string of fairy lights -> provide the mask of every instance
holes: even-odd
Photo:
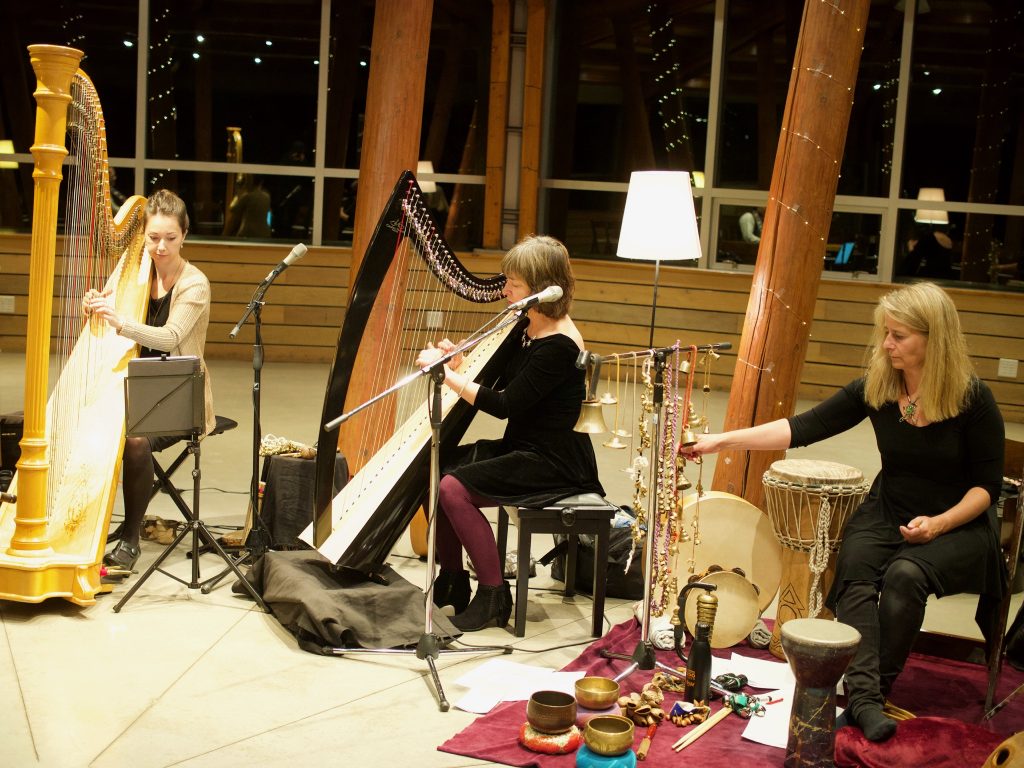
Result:
[[[788,201],[771,194],[767,203],[776,207],[779,217],[786,215],[796,218],[810,233],[810,237],[823,244],[827,242],[828,233],[815,226],[814,219],[828,221],[829,217],[824,215],[824,207],[819,204],[820,211],[806,205],[801,201]],[[827,84],[834,92],[833,101],[843,100],[852,109],[855,80],[845,81],[820,62],[800,66],[799,59],[792,68],[795,73],[802,72]],[[805,130],[794,128],[790,125],[783,125],[780,130],[783,136],[789,137],[786,145],[795,149],[808,148],[813,152],[822,155],[838,173],[840,158],[822,146],[822,142]],[[783,295],[783,290],[777,290],[765,285],[754,285],[753,290],[760,290],[763,297],[778,305],[795,318],[800,328],[804,329],[808,342],[811,337],[809,330],[810,320],[796,311]],[[777,383],[774,372],[776,365],[774,360],[761,364],[737,354],[737,363],[766,376],[768,385],[766,394],[775,402],[777,408],[783,408],[783,402],[773,391]],[[830,0],[819,0],[822,4],[829,7],[840,16],[846,17],[845,9]],[[790,120],[795,120],[800,110],[792,110]],[[858,26],[855,31],[859,34],[863,31]]]

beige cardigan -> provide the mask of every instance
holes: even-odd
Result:
[[[216,422],[215,413],[213,409],[211,380],[203,355],[210,314],[211,292],[209,281],[201,270],[187,261],[183,271],[173,288],[167,323],[161,327],[150,326],[130,319],[125,319],[119,334],[151,349],[162,351],[174,356],[198,356],[205,375],[205,396],[206,434],[212,430]]]

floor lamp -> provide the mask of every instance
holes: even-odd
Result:
[[[654,348],[654,336],[660,261],[698,260],[701,253],[689,172],[645,171],[631,174],[617,251],[619,257],[655,261],[654,289],[648,354],[656,361],[651,433],[652,445],[651,476],[648,501],[648,530],[644,540],[645,583],[640,640],[632,656],[603,652],[604,657],[631,660],[631,665],[614,679],[621,680],[638,669],[650,670],[656,667],[677,674],[670,668],[656,661],[649,636],[651,604],[651,576],[653,572],[654,531],[657,461],[652,455],[662,440],[662,374],[670,350]]]
[[[654,334],[658,294],[660,263],[666,261],[699,260],[701,255],[700,242],[689,173],[680,171],[636,171],[631,174],[616,254],[622,258],[655,262],[649,346],[654,349]]]

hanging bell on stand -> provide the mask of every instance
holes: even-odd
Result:
[[[580,415],[573,429],[576,432],[595,434],[605,433],[609,431],[603,416],[602,403],[596,396],[596,389],[601,363],[600,357],[592,353],[583,352],[576,364],[581,367],[587,366],[591,371],[585,400],[581,404]]]
[[[576,424],[573,429],[576,432],[596,434],[604,433],[609,431],[603,416],[602,404],[598,400],[586,401],[582,403],[580,416]]]

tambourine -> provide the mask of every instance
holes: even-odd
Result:
[[[716,649],[734,646],[749,636],[761,614],[758,591],[740,569],[722,570],[714,566],[702,575],[692,579],[717,586],[713,593],[718,599],[718,605],[710,640],[711,647]],[[691,635],[696,626],[698,592],[692,590],[686,599],[683,620]]]
[[[710,566],[715,565],[740,568],[750,583],[757,586],[757,608],[762,612],[772,603],[778,590],[782,575],[782,547],[767,516],[756,507],[740,497],[725,492],[709,491],[699,499],[699,543],[695,548],[692,542],[680,542],[672,570],[680,585],[688,582],[693,575],[706,572]],[[683,530],[692,532],[694,517],[697,511],[698,497],[693,493],[685,502],[682,513]],[[690,572],[688,560],[692,555],[695,568]]]

